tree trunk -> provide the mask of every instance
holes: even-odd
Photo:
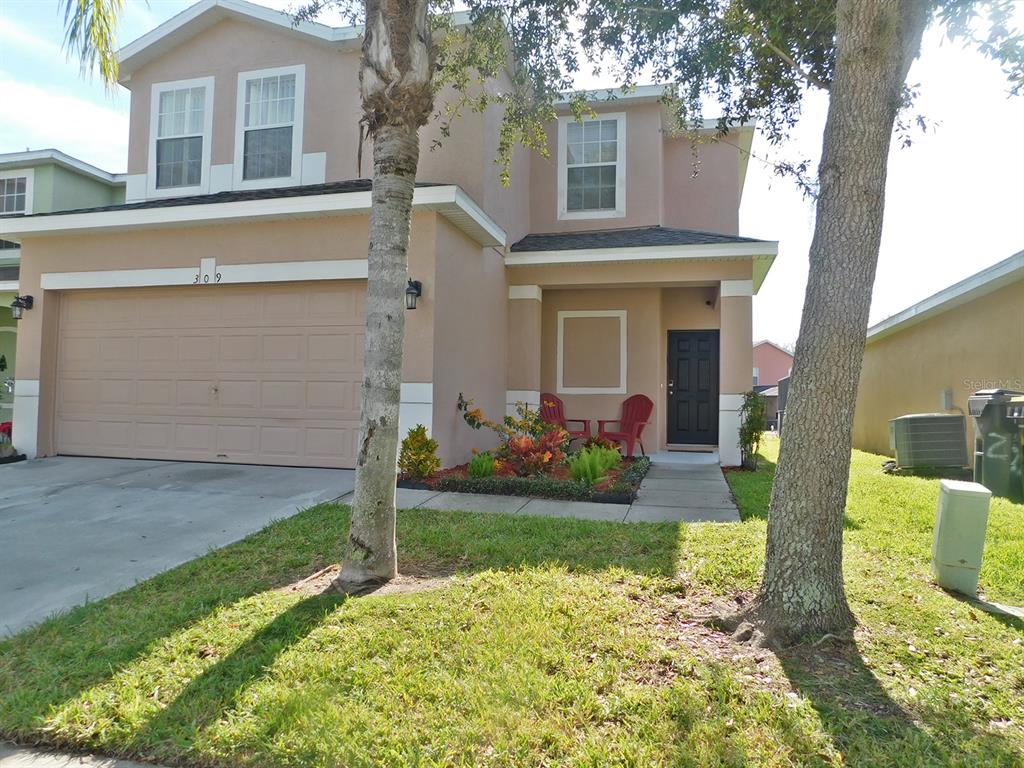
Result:
[[[815,232],[809,254],[810,269],[786,412],[786,425],[770,507],[765,569],[761,589],[750,613],[758,617],[772,639],[785,644],[809,634],[847,631],[855,622],[844,591],[842,564],[844,516],[848,487],[853,417],[883,221],[887,161],[893,129],[910,63],[917,55],[928,13],[924,0],[839,0],[837,7],[837,56],[820,163]]]
[[[364,123],[373,142],[373,181],[369,231],[367,312],[363,367],[361,431],[350,525],[341,571],[335,585],[341,592],[356,593],[391,579],[397,574],[395,519],[396,470],[399,440],[398,423],[403,362],[404,298],[413,196],[419,155],[418,129],[427,121],[433,105],[432,77],[435,59],[427,25],[427,0],[372,0],[366,5],[366,30],[360,76]]]

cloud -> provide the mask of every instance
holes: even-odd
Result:
[[[128,133],[128,108],[117,109],[101,106],[68,93],[18,82],[7,73],[0,71],[0,93],[4,94],[0,102],[0,151],[6,152],[30,149],[55,148],[112,172],[123,172],[126,166]]]

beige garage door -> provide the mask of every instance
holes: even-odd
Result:
[[[61,303],[55,443],[60,454],[331,467],[354,467],[358,437],[366,281],[347,281],[245,286],[207,286],[66,292]]]

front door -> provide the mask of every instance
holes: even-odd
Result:
[[[673,444],[717,445],[718,441],[719,391],[719,330],[700,331],[668,331],[667,442]]]

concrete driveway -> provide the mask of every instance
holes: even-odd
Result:
[[[271,521],[289,516],[297,510],[347,494],[353,487],[353,471],[337,470],[68,457],[57,457],[0,466],[0,635],[16,632],[60,610],[103,597],[261,529]]]

